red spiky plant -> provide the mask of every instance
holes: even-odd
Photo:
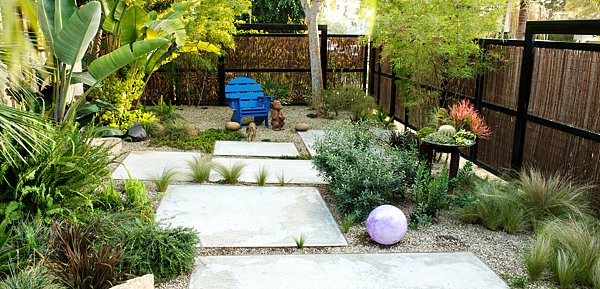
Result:
[[[484,119],[468,100],[464,99],[457,104],[456,104],[449,107],[449,116],[454,126],[457,130],[464,129],[473,133],[479,138],[484,139],[490,139],[492,133],[490,128],[486,125]]]

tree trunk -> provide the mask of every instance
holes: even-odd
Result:
[[[317,106],[321,101],[321,91],[323,87],[323,80],[320,55],[320,43],[318,33],[317,15],[322,4],[323,0],[313,0],[311,5],[308,0],[302,0],[302,4],[305,13],[307,26],[308,26],[309,50],[311,70],[312,94],[312,105]]]
[[[525,38],[525,34],[526,24],[528,17],[528,0],[520,0],[519,5],[518,26],[517,25],[516,38],[519,39],[523,39]]]

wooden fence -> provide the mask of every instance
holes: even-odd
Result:
[[[481,39],[480,44],[484,49],[504,52],[504,62],[499,70],[482,75],[473,80],[451,83],[445,94],[453,97],[470,99],[482,113],[493,132],[492,140],[481,140],[471,149],[464,152],[465,157],[496,173],[512,168],[534,167],[547,172],[558,172],[600,184],[600,44],[535,41],[535,34],[596,34],[600,29],[600,20],[589,21],[550,21],[528,22],[525,41],[503,41],[492,39]],[[413,128],[421,128],[424,124],[423,116],[429,108],[427,104],[422,110],[405,108],[398,94],[399,86],[389,64],[385,61],[379,61],[379,49],[372,49],[369,92],[400,121]],[[434,84],[421,84],[423,92],[440,88]]]
[[[236,49],[219,58],[216,71],[211,72],[200,68],[192,61],[177,61],[175,65],[171,65],[171,71],[165,69],[157,71],[151,78],[143,96],[143,101],[148,104],[155,102],[162,96],[166,101],[170,100],[177,104],[194,105],[225,105],[224,88],[227,81],[238,76],[246,76],[254,78],[261,84],[271,82],[280,85],[287,85],[290,89],[288,100],[293,104],[304,104],[311,91],[310,64],[308,49],[308,36],[303,33],[307,27],[302,25],[252,24],[238,26],[238,30],[260,30],[270,32],[266,34],[243,34],[235,37]],[[350,85],[360,88],[366,89],[367,66],[367,48],[358,35],[337,35],[327,34],[327,25],[319,25],[323,74],[326,86],[333,87],[343,85]]]

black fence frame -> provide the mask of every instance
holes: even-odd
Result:
[[[365,52],[363,68],[328,68],[328,39],[336,37],[360,37],[363,35],[328,34],[327,25],[318,25],[320,45],[320,55],[323,83],[323,88],[327,90],[327,78],[328,72],[344,71],[345,72],[363,72],[363,90],[366,90],[367,79],[368,49],[364,49]],[[270,34],[240,34],[239,37],[308,37],[307,34],[293,33],[300,31],[308,31],[307,25],[295,24],[241,24],[236,27],[239,31],[257,30],[262,30]],[[311,72],[310,68],[254,68],[243,69],[227,68],[225,59],[222,55],[218,60],[218,65],[217,69],[219,89],[219,105],[223,106],[226,105],[225,88],[226,73],[229,72]]]
[[[537,34],[563,34],[586,35],[596,35],[600,33],[600,20],[574,20],[570,21],[527,21],[525,40],[478,39],[479,45],[485,49],[488,45],[516,46],[524,47],[520,72],[517,110],[510,108],[484,101],[483,96],[485,75],[477,76],[476,83],[474,105],[477,110],[484,108],[516,117],[511,163],[511,169],[520,169],[523,165],[524,146],[528,121],[582,138],[600,143],[600,134],[578,128],[549,119],[529,114],[528,110],[532,87],[535,56],[535,48],[570,49],[588,51],[600,51],[600,45],[596,44],[543,41],[534,39]],[[381,77],[391,78],[393,83],[391,87],[390,104],[390,115],[408,127],[417,130],[410,122],[408,109],[404,110],[405,119],[400,119],[395,115],[396,93],[396,81],[401,80],[393,73],[382,73],[380,59],[375,59],[375,48],[371,48],[369,83],[369,92],[380,104],[381,96]],[[495,168],[477,160],[477,144],[470,149],[469,155],[461,154],[478,165],[496,174],[500,173],[500,168]],[[447,91],[442,91],[442,95],[461,98],[471,98],[466,96],[457,94]],[[375,75],[378,75],[378,87],[376,96],[374,83]],[[441,89],[424,84],[419,84],[423,87],[432,90],[439,90]]]

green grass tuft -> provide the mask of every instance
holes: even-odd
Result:
[[[288,184],[292,180],[290,179],[286,179],[284,172],[281,172],[281,173],[277,175],[278,183],[279,186],[284,186]]]
[[[246,164],[240,163],[236,163],[229,167],[221,164],[217,164],[214,166],[217,173],[221,175],[223,179],[222,182],[228,184],[235,184],[239,182],[239,178],[241,175],[243,170],[246,166]]]
[[[201,157],[194,157],[194,159],[187,162],[192,172],[190,174],[192,178],[193,178],[195,182],[202,183],[208,180],[210,176],[211,170],[214,165],[211,158],[207,156]]]
[[[302,233],[298,238],[294,237],[294,240],[298,249],[303,249],[305,245],[306,239],[306,238]]]
[[[152,182],[156,185],[158,192],[166,192],[166,190],[169,185],[177,174],[177,172],[174,168],[170,168],[164,167],[161,173],[153,178]]]
[[[348,214],[344,219],[342,223],[341,229],[342,233],[346,234],[349,230],[354,224],[358,218],[359,214],[355,212],[354,213]]]
[[[546,235],[542,235],[537,238],[534,246],[525,254],[524,261],[529,277],[533,280],[539,280],[546,269],[549,261],[551,259],[552,251],[551,244],[549,239]]]
[[[261,166],[256,176],[256,180],[258,185],[260,186],[264,186],[266,183],[267,178],[269,173],[268,169],[264,166]]]

